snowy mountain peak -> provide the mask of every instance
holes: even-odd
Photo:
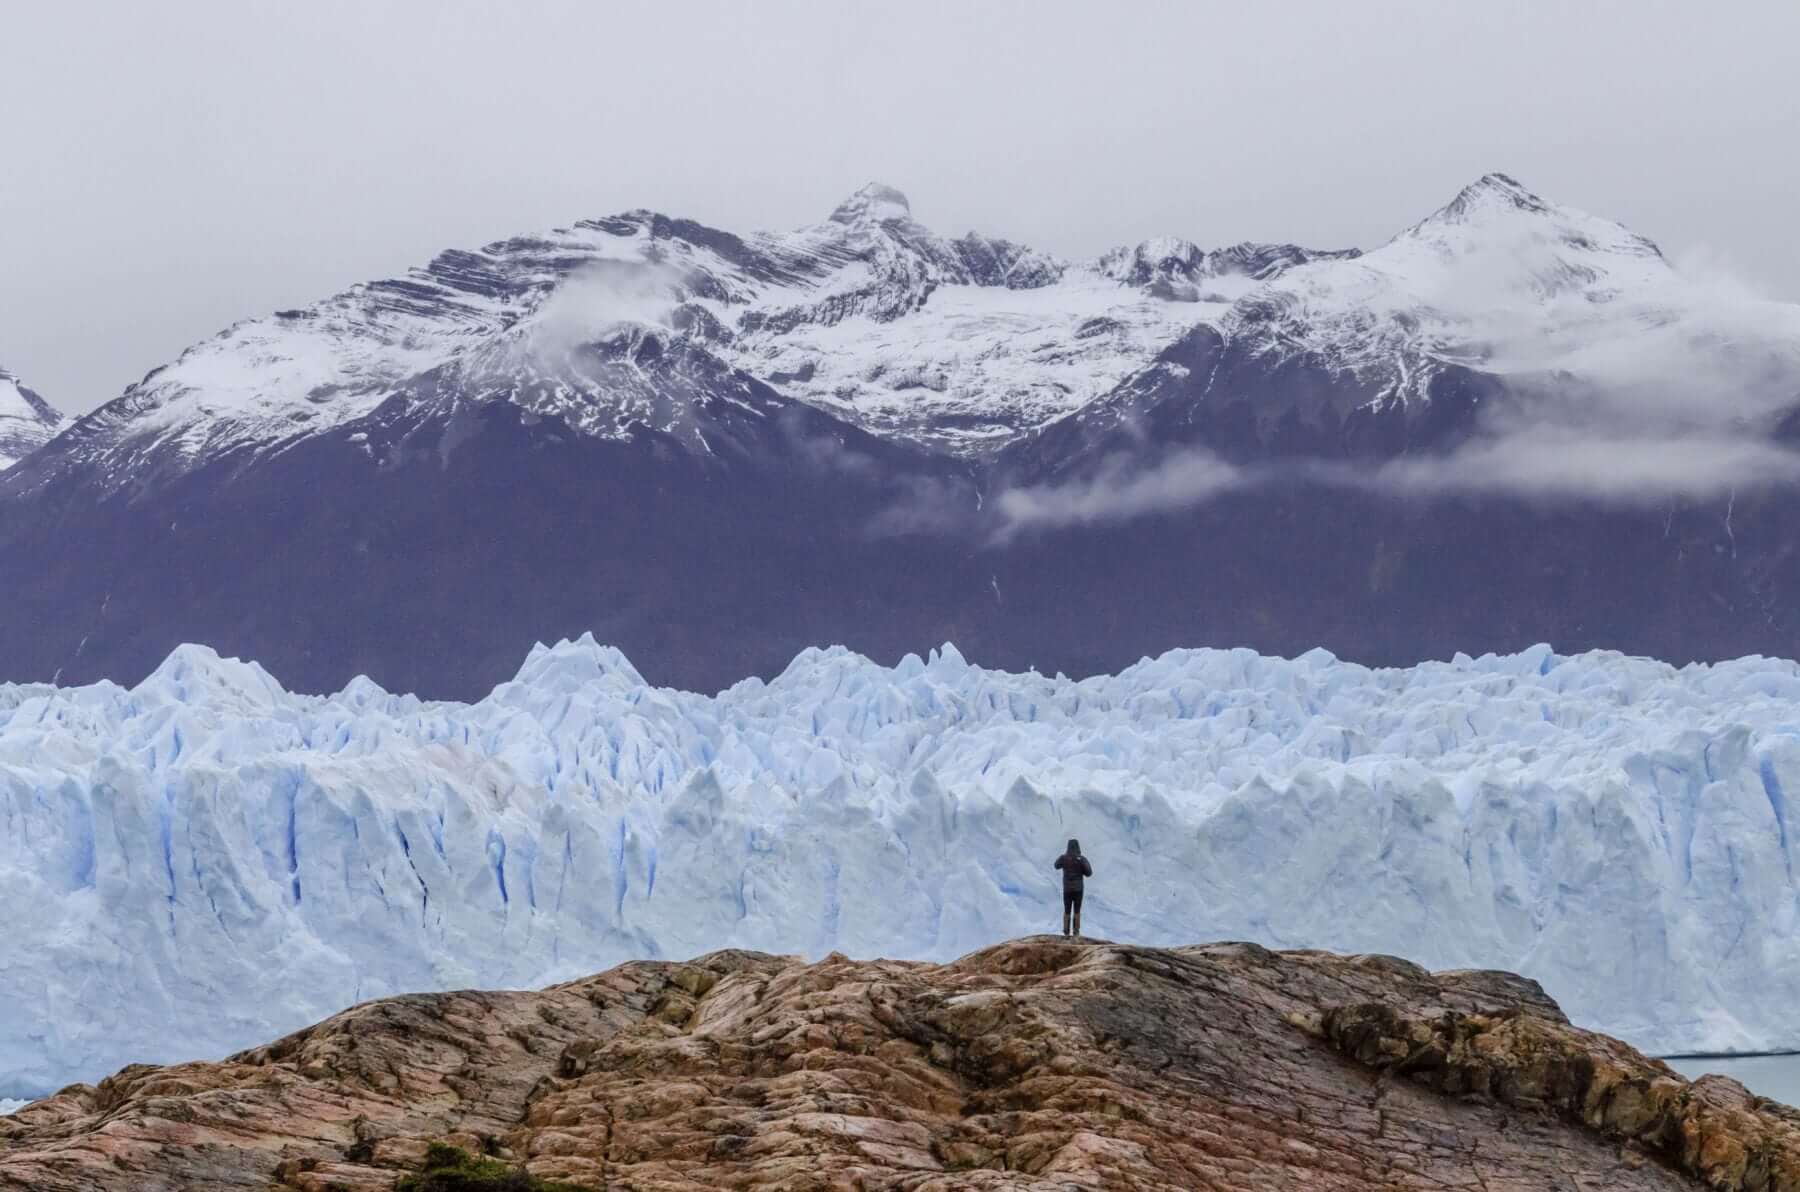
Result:
[[[830,217],[831,222],[849,225],[864,223],[882,224],[899,221],[910,221],[912,217],[909,200],[899,189],[879,182],[870,182],[855,192],[836,208]]]
[[[1465,219],[1485,208],[1492,208],[1542,212],[1549,210],[1549,204],[1505,173],[1493,172],[1483,176],[1464,188],[1436,217],[1454,220]]]
[[[1359,250],[1315,251],[1294,245],[1246,242],[1207,251],[1189,240],[1173,237],[1160,237],[1108,251],[1092,266],[1100,275],[1142,290],[1151,297],[1172,302],[1228,302],[1243,294],[1251,283],[1266,281],[1296,266],[1315,260],[1354,259]]]
[[[1396,238],[1430,241],[1447,251],[1494,250],[1510,252],[1514,243],[1533,242],[1557,247],[1568,261],[1575,255],[1611,255],[1661,260],[1662,255],[1656,244],[1613,221],[1543,199],[1506,174],[1491,172],[1467,186],[1448,204]]]
[[[63,423],[63,415],[6,369],[0,366],[0,471],[4,470],[51,439]]]
[[[1157,237],[1139,243],[1133,247],[1118,247],[1103,255],[1096,266],[1102,274],[1127,283],[1142,286],[1152,283],[1155,279],[1173,276],[1190,278],[1204,265],[1205,253],[1191,241],[1174,237]]]
[[[1622,393],[1655,381],[1633,362],[1666,357],[1706,375],[1735,375],[1729,355],[1704,346],[1737,342],[1730,351],[1768,363],[1768,371],[1791,375],[1800,369],[1800,307],[1722,302],[1708,287],[1691,283],[1669,266],[1656,244],[1614,221],[1546,200],[1506,174],[1489,173],[1460,191],[1451,202],[1360,259],[1309,264],[1286,272],[1239,303],[1227,324],[1237,343],[1259,356],[1274,357],[1301,349],[1342,381],[1359,406],[1423,400],[1446,367],[1469,367],[1499,378],[1572,377]]]
[[[1158,236],[1077,263],[992,235],[944,237],[914,219],[907,196],[880,181],[862,186],[823,221],[792,230],[743,236],[644,209],[438,255],[427,267],[355,287],[310,306],[244,322],[193,348],[72,428],[7,483],[23,486],[65,464],[118,486],[144,474],[174,474],[231,451],[261,452],[365,418],[391,399],[510,403],[593,437],[623,442],[650,434],[698,454],[801,403],[864,431],[966,459],[990,459],[1032,433],[1116,394],[1204,324],[1264,363],[1299,358],[1330,373],[1345,408],[1422,397],[1447,365],[1505,373],[1527,339],[1533,354],[1512,371],[1580,370],[1579,349],[1609,340],[1626,357],[1646,334],[1722,344],[1738,333],[1732,311],[1685,318],[1700,303],[1650,242],[1613,222],[1544,200],[1507,174],[1488,173],[1372,254],[1249,241],[1210,248],[1190,238]],[[42,445],[56,425],[46,405],[24,436],[0,399],[0,466]],[[1754,320],[1779,326],[1773,351],[1784,365],[1796,347],[1789,310]]]

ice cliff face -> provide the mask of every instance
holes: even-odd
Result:
[[[536,984],[635,957],[683,956],[725,946],[940,959],[1057,923],[1056,851],[1075,835],[1094,862],[1086,921],[1093,933],[1151,943],[1208,938],[1407,954],[1433,967],[1496,966],[1538,977],[1577,1022],[1617,1033],[1649,1050],[1794,1047],[1800,959],[1789,791],[1800,781],[1800,739],[1791,732],[1800,666],[1761,658],[1683,670],[1615,655],[1520,654],[1375,672],[1316,653],[1289,662],[1242,651],[1182,651],[1084,682],[975,668],[950,649],[888,669],[841,649],[807,651],[773,682],[746,681],[713,698],[648,686],[622,654],[586,639],[534,652],[514,679],[474,705],[422,701],[360,680],[330,698],[291,696],[262,668],[186,646],[136,688],[0,686],[0,902],[15,911],[0,981],[0,1095],[37,1093],[129,1062],[222,1054],[362,999],[406,990]]]
[[[20,459],[36,450],[53,437],[63,420],[63,415],[9,371],[0,367],[0,472],[10,467]]]

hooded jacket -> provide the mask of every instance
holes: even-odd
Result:
[[[1062,871],[1063,889],[1065,893],[1079,893],[1083,891],[1085,877],[1092,876],[1091,865],[1081,853],[1078,840],[1071,838],[1063,855],[1058,856],[1055,862],[1055,868]]]

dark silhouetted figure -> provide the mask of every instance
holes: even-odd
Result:
[[[1062,871],[1063,895],[1063,936],[1079,936],[1081,929],[1081,911],[1084,889],[1084,879],[1092,875],[1091,864],[1081,853],[1078,839],[1071,838],[1068,842],[1066,852],[1055,859],[1055,868]],[[1073,925],[1071,930],[1071,912],[1073,917]]]

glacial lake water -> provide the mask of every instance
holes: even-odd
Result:
[[[1754,1094],[1800,1107],[1800,1055],[1778,1055],[1666,1059],[1667,1063],[1683,1075],[1692,1078],[1711,1073],[1735,1078]]]

